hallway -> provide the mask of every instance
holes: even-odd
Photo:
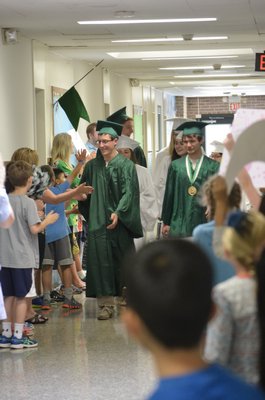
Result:
[[[47,313],[49,320],[46,324],[35,325],[35,337],[39,342],[39,347],[35,349],[12,350],[8,349],[1,349],[0,354],[1,369],[0,378],[1,398],[8,400],[42,400],[46,399],[83,400],[142,400],[152,389],[155,377],[151,358],[147,352],[140,348],[132,341],[128,337],[116,313],[113,319],[99,322],[96,318],[96,299],[86,299],[83,294],[75,297],[83,303],[83,310],[66,311],[62,309],[60,303],[53,306],[53,310]]]

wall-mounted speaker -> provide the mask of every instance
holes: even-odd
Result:
[[[132,78],[131,77],[130,82],[131,87],[139,87],[140,85],[140,81],[137,79]]]
[[[11,28],[2,28],[1,30],[2,34],[2,38],[3,44],[14,44],[18,42],[18,33],[15,29]]]

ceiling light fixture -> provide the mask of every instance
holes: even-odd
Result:
[[[194,89],[199,90],[229,90],[234,90],[234,87],[232,83],[232,86],[198,86],[196,87],[195,85]],[[257,86],[251,85],[245,85],[241,86],[240,84],[240,88],[238,88],[239,90],[243,88],[245,89],[248,88],[254,88]]]
[[[107,52],[107,54],[115,58],[124,59],[136,59],[160,57],[164,56],[167,57],[190,57],[199,56],[197,57],[206,56],[219,56],[219,58],[225,55],[249,55],[253,56],[253,49],[249,48],[227,48],[225,49],[212,49],[180,50],[146,51],[135,51],[113,52]]]
[[[157,68],[160,70],[189,70],[200,69],[209,70],[213,70],[215,69],[213,65],[209,65],[211,66],[194,66],[176,67],[163,67]],[[244,66],[246,65],[222,65],[221,68],[224,69],[242,68],[246,67]]]
[[[132,39],[112,40],[110,41],[113,43],[132,43],[151,42],[173,42],[180,41],[195,40],[199,41],[200,40],[216,40],[217,38],[221,40],[224,39],[228,39],[228,37],[221,36],[219,37],[210,37],[212,36],[202,38],[198,37],[194,37],[193,39],[185,39],[185,35],[182,36],[184,37],[180,37],[158,38],[152,38]]]
[[[192,38],[192,41],[199,41],[216,40],[227,40],[228,38],[228,36],[212,36],[206,37],[208,36],[202,37],[198,37],[200,36],[196,37],[196,36]]]
[[[176,60],[189,60],[208,59],[227,59],[238,58],[238,56],[236,55],[221,55],[219,56],[207,56],[181,57],[160,57],[146,58],[142,58],[143,61],[151,61]]]
[[[115,43],[133,43],[150,42],[169,42],[180,41],[184,41],[184,39],[180,37],[178,38],[153,38],[135,39],[131,39],[117,40],[113,40],[110,42]]]
[[[185,78],[207,78],[211,78],[215,79],[220,77],[224,78],[229,77],[243,77],[252,76],[256,76],[256,75],[248,73],[243,73],[241,74],[211,74],[195,75],[197,74],[189,75],[182,75],[174,76],[174,78],[182,79]]]
[[[94,20],[82,21],[77,21],[78,24],[83,25],[95,25],[126,24],[145,24],[166,23],[178,23],[199,22],[212,22],[217,21],[217,18],[184,18],[180,19],[154,19],[132,20],[116,20],[118,19],[112,20],[98,20],[92,21]]]

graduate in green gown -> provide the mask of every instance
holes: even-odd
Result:
[[[79,210],[86,220],[88,224],[87,249],[87,297],[94,297],[98,299],[99,310],[98,319],[108,319],[113,315],[114,296],[120,296],[124,285],[122,272],[120,268],[122,260],[127,251],[134,249],[134,238],[138,238],[143,236],[140,217],[138,180],[134,163],[121,155],[116,151],[118,125],[103,121],[99,121],[97,126],[98,134],[98,144],[99,148],[96,158],[86,164],[80,183],[89,181],[94,190],[93,194],[84,201],[79,202]],[[115,131],[111,126],[115,126]]]
[[[205,209],[200,205],[198,195],[200,187],[209,177],[217,172],[219,168],[219,163],[204,155],[201,146],[203,142],[203,134],[202,130],[206,124],[202,122],[186,122],[179,126],[177,130],[183,130],[183,142],[187,151],[187,155],[172,162],[169,168],[167,179],[162,211],[162,219],[163,223],[162,234],[165,236],[187,237],[192,236],[192,231],[198,225],[207,222],[205,214]]]
[[[126,114],[126,107],[123,107],[123,108],[117,111],[111,115],[107,118],[107,121],[111,121],[122,125],[123,127],[121,134],[121,135],[130,137],[134,131],[134,120]],[[138,164],[144,167],[147,167],[147,164],[145,155],[143,150],[140,145],[133,150],[137,163]]]

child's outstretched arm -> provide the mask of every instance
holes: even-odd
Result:
[[[261,202],[261,197],[258,191],[255,186],[254,186],[251,178],[249,174],[245,168],[243,168],[238,175],[238,179],[240,184],[242,188],[246,194],[252,206],[255,210],[258,210]],[[224,145],[231,155],[235,145],[235,143],[233,137],[231,133],[229,133],[226,138],[224,142]]]
[[[75,188],[68,191],[67,192],[56,195],[49,189],[46,189],[43,194],[42,199],[45,203],[56,204],[70,200],[75,197],[77,197],[82,194],[90,194],[92,193],[94,189],[90,186],[86,186],[86,185],[84,182]],[[82,200],[84,199],[79,199]]]
[[[41,232],[45,229],[47,225],[54,224],[52,223],[56,222],[59,217],[59,214],[52,211],[49,213],[48,213],[44,220],[41,222],[30,226],[30,230],[32,234],[37,234]]]
[[[15,219],[13,211],[10,205],[8,197],[4,188],[0,188],[0,227],[3,228],[7,229],[8,228],[11,226]]]
[[[75,154],[75,155],[78,162],[76,166],[70,175],[67,176],[67,179],[70,184],[71,184],[76,177],[80,174],[87,160],[86,150],[84,149],[79,151]]]
[[[217,176],[213,182],[212,188],[212,192],[215,202],[215,213],[214,217],[215,223],[215,227],[213,235],[213,239],[212,243],[215,254],[220,258],[224,258],[224,254],[222,246],[222,237],[224,232],[225,226],[224,227],[226,217],[229,209],[228,204],[228,200],[227,187],[225,179],[221,176]]]

